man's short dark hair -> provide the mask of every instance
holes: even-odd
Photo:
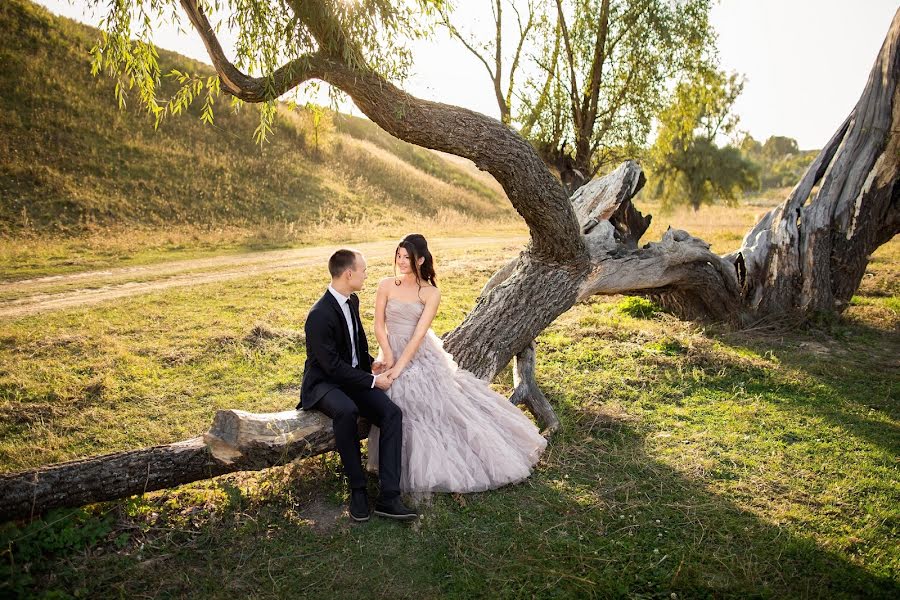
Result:
[[[332,278],[336,278],[343,274],[346,270],[355,268],[357,253],[352,250],[346,249],[340,249],[331,256],[328,263],[328,268]]]

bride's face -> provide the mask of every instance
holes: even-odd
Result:
[[[405,248],[401,247],[397,251],[395,257],[395,262],[398,272],[403,275],[413,273],[412,262],[408,252]],[[424,259],[420,259],[419,262],[420,266],[424,261]]]
[[[412,271],[410,259],[407,249],[401,247],[397,249],[395,260],[398,272],[404,275],[409,273]]]

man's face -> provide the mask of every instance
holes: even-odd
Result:
[[[357,254],[354,267],[347,271],[348,283],[351,290],[355,292],[359,291],[364,287],[364,283],[367,277],[367,264],[364,258],[361,254]]]

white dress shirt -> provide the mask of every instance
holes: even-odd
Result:
[[[353,319],[351,313],[351,309],[349,305],[349,297],[342,294],[329,285],[328,290],[338,302],[344,315],[351,341],[351,354],[352,358],[351,366],[355,368],[359,363],[356,345],[352,341],[358,337],[354,332]],[[374,383],[377,376],[373,375],[373,378],[371,387],[374,387]]]

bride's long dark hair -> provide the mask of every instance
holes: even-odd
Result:
[[[395,275],[396,271],[397,252],[401,247],[407,251],[412,269],[416,279],[417,284],[421,287],[423,281],[427,281],[436,288],[436,273],[434,267],[433,257],[428,248],[426,238],[420,234],[409,234],[400,241],[395,252]],[[419,258],[424,258],[423,264],[419,265]]]

